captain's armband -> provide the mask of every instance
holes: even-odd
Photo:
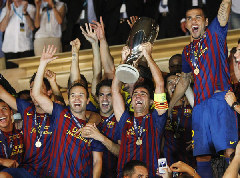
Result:
[[[168,103],[166,97],[166,93],[163,93],[159,94],[154,94],[154,101],[155,109],[162,110],[167,110],[168,108]]]

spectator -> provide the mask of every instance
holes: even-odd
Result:
[[[35,22],[34,20],[35,28],[39,29],[38,30],[35,34],[34,47],[34,52],[36,56],[41,55],[44,46],[51,45],[53,45],[57,47],[57,53],[62,52],[62,45],[61,41],[62,33],[61,25],[63,22],[65,15],[65,10],[66,12],[65,6],[63,2],[56,2],[53,0],[35,0],[36,9]]]
[[[159,39],[166,38],[170,38],[182,35],[180,27],[180,19],[181,21],[180,11],[179,9],[181,1],[177,0],[157,0],[157,4],[156,4],[155,8],[157,11],[157,16],[158,18],[156,19],[159,25],[159,33],[157,38]]]
[[[236,29],[240,28],[240,1],[238,0],[232,0],[232,6],[231,10],[232,9],[230,17],[230,25],[231,29]]]
[[[3,52],[5,53],[5,57],[8,62],[8,59],[15,59],[17,58],[33,56],[32,32],[34,29],[34,25],[33,21],[35,12],[35,7],[27,2],[28,1],[18,0],[13,0],[12,4],[10,0],[7,0],[6,7],[3,8],[0,18],[0,31],[5,32],[4,35],[4,39],[2,47]],[[7,62],[7,68],[12,68],[18,66],[16,64],[10,63]]]

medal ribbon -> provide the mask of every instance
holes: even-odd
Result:
[[[37,119],[37,115],[35,110],[34,118],[35,126],[36,130],[37,140],[40,140],[43,134],[43,133],[46,123],[47,114],[44,115],[44,118],[40,129],[38,129],[40,124],[40,121],[38,124]]]
[[[79,129],[83,127],[73,114],[71,114],[71,116],[76,124],[79,128]],[[89,139],[89,143],[87,144],[90,144],[93,140],[94,139]]]
[[[11,140],[9,145],[8,147],[7,139],[4,134],[3,134],[1,130],[0,131],[0,138],[2,142],[6,158],[9,159],[11,155],[13,148],[13,137]],[[14,128],[13,129],[14,131]]]
[[[138,122],[136,118],[134,116],[134,130],[137,137],[138,138],[140,138],[142,136],[143,130],[143,126],[145,123],[146,118],[148,118],[149,114],[148,114],[144,116],[142,120],[141,127],[140,126],[139,136],[138,133]]]
[[[21,20],[22,22],[23,20],[23,14],[20,15],[19,12],[18,14],[15,8],[13,3],[12,5],[12,9],[13,7],[14,12]]]

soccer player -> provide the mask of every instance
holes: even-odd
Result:
[[[76,134],[77,130],[81,128],[86,125],[87,121],[86,114],[86,106],[89,101],[87,88],[78,82],[72,84],[68,92],[69,103],[69,107],[65,107],[56,103],[53,103],[49,98],[44,95],[40,91],[43,79],[44,72],[47,64],[56,58],[52,56],[55,54],[56,50],[53,46],[49,46],[46,51],[46,53],[44,48],[41,58],[35,81],[33,88],[33,95],[36,99],[40,106],[44,106],[46,112],[52,115],[51,119],[54,123],[53,126],[54,132],[53,130],[52,147],[50,157],[51,158],[49,163],[51,167],[53,177],[100,177],[102,168],[102,156],[103,146],[97,140],[83,138],[81,134]]]
[[[148,172],[146,164],[144,162],[137,160],[132,160],[125,164],[125,165],[123,169],[123,178],[140,178],[138,177],[144,178],[148,178]]]
[[[52,134],[52,122],[49,116],[39,105],[34,98],[32,94],[32,90],[30,90],[30,93],[33,103],[25,100],[15,98],[10,94],[0,85],[0,98],[8,104],[12,108],[20,113],[23,119],[23,136],[24,140],[25,152],[23,161],[18,168],[10,168],[3,170],[14,177],[33,177],[41,175],[41,176],[48,175],[47,166],[48,166],[51,136]],[[49,82],[45,78],[43,83],[41,85],[41,92],[48,98],[52,93]],[[30,81],[30,87],[31,89],[34,83],[35,74]]]
[[[134,111],[134,115],[130,116],[129,112],[126,110],[125,105],[123,98],[121,94],[121,83],[115,76],[112,85],[113,105],[114,111],[119,127],[119,132],[121,135],[121,142],[119,155],[118,160],[118,177],[121,177],[123,168],[126,163],[131,160],[139,160],[147,163],[149,174],[150,177],[154,177],[158,166],[158,159],[160,155],[161,136],[162,136],[166,121],[166,114],[165,114],[167,107],[166,95],[164,92],[164,81],[160,70],[157,65],[152,58],[151,54],[152,50],[152,46],[151,43],[146,43],[141,45],[140,50],[142,50],[142,54],[146,58],[154,79],[155,83],[155,91],[154,98],[155,108],[151,114],[150,111],[150,107],[153,102],[153,93],[154,89],[149,87],[147,81],[135,86],[133,91],[132,98],[132,104]],[[124,61],[129,54],[129,50],[122,52],[123,56],[122,57]]]
[[[190,33],[192,42],[184,48],[182,55],[182,72],[181,77],[169,106],[169,114],[175,104],[184,94],[189,84],[192,73],[194,80],[194,97],[195,101],[192,116],[192,121],[194,148],[193,153],[197,160],[197,170],[201,177],[212,177],[212,171],[210,162],[212,153],[224,150],[226,159],[229,163],[229,157],[237,143],[238,138],[237,129],[237,119],[232,109],[228,105],[224,99],[226,92],[231,88],[230,81],[229,67],[227,61],[228,53],[226,41],[227,31],[227,24],[231,6],[231,0],[222,0],[217,16],[208,27],[208,20],[204,12],[201,8],[197,7],[190,9],[186,12],[186,26]]]
[[[119,135],[117,131],[117,122],[113,111],[112,98],[112,94],[111,90],[112,80],[108,80],[107,79],[103,80],[97,85],[96,90],[96,94],[99,105],[100,110],[100,114],[103,120],[99,123],[98,128],[94,125],[87,125],[87,126],[83,128],[83,133],[88,133],[90,134],[83,136],[89,138],[93,138],[101,142],[107,149],[104,150],[103,157],[103,166],[102,177],[115,178],[117,175],[117,158],[119,153],[120,147],[118,143],[119,137]]]
[[[11,109],[4,101],[0,100],[0,171],[4,168],[14,168],[18,167],[21,162],[22,162],[24,153],[23,136],[21,131],[16,129],[12,120],[13,113]],[[1,178],[1,174],[0,172],[0,176]]]
[[[169,166],[174,163],[178,161],[182,161],[192,166],[194,165],[194,160],[195,160],[192,153],[192,149],[188,150],[187,148],[191,148],[191,145],[189,147],[189,141],[191,144],[192,137],[192,108],[189,103],[185,95],[176,103],[176,104],[167,120],[167,123],[165,128],[164,137],[164,156],[167,160],[167,163]],[[170,74],[170,75],[166,77],[166,88],[168,92],[169,97],[171,98],[174,92],[176,86],[179,80],[180,76]]]

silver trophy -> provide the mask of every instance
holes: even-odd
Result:
[[[157,36],[159,31],[159,27],[157,23],[153,19],[146,17],[141,17],[137,19],[137,20],[134,24],[131,30],[126,44],[129,48],[131,50],[130,54],[124,64],[119,65],[116,70],[116,75],[118,79],[124,83],[135,83],[138,79],[139,77],[138,64],[145,65],[146,67],[146,59],[143,58],[139,59],[141,54],[141,50],[140,52],[139,49],[140,45],[144,43],[149,42],[153,44]]]

